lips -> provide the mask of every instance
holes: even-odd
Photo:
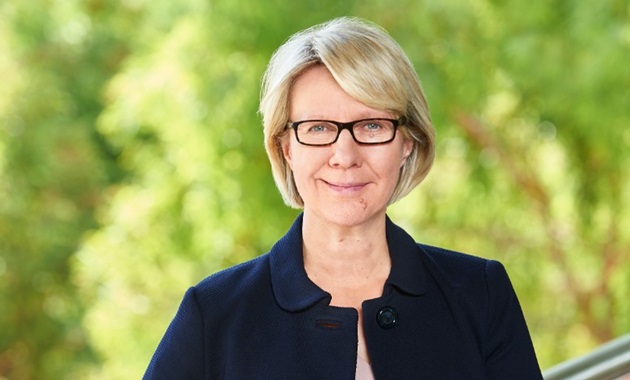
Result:
[[[336,191],[347,192],[354,192],[362,190],[367,184],[366,182],[330,182],[325,180],[321,180],[332,189]]]

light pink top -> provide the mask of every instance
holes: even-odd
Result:
[[[357,364],[356,375],[355,379],[358,380],[374,380],[374,376],[370,365],[365,359],[359,356],[357,356]]]

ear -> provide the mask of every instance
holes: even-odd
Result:
[[[289,166],[292,170],[292,166],[291,145],[290,138],[289,134],[285,135],[279,139],[279,144],[282,150],[283,155]]]
[[[400,166],[401,168],[403,167],[405,163],[407,158],[409,157],[413,150],[414,146],[414,141],[410,139],[406,138],[405,138],[403,142],[403,152]]]

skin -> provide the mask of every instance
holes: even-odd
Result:
[[[414,145],[399,132],[391,143],[370,146],[357,144],[348,131],[344,130],[335,144],[321,147],[304,146],[298,143],[293,132],[287,134],[282,143],[284,156],[293,172],[297,188],[304,202],[303,236],[305,269],[310,279],[321,288],[330,293],[332,297],[331,306],[354,307],[359,313],[358,355],[369,361],[363,335],[361,305],[363,301],[381,296],[384,283],[389,274],[391,265],[385,232],[385,215],[388,202],[395,188],[401,168]],[[296,79],[290,93],[290,120],[324,119],[345,122],[366,118],[398,118],[394,115],[369,107],[351,97],[343,90],[324,66],[320,65],[307,70]]]

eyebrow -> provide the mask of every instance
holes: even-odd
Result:
[[[290,118],[290,120],[320,120],[335,121],[343,123],[351,122],[353,121],[367,119],[396,119],[396,117],[389,114],[381,115],[375,115],[367,113],[361,113],[354,118],[346,120],[341,120],[325,116],[322,116],[322,114],[310,114],[310,116],[303,117],[299,118]]]

